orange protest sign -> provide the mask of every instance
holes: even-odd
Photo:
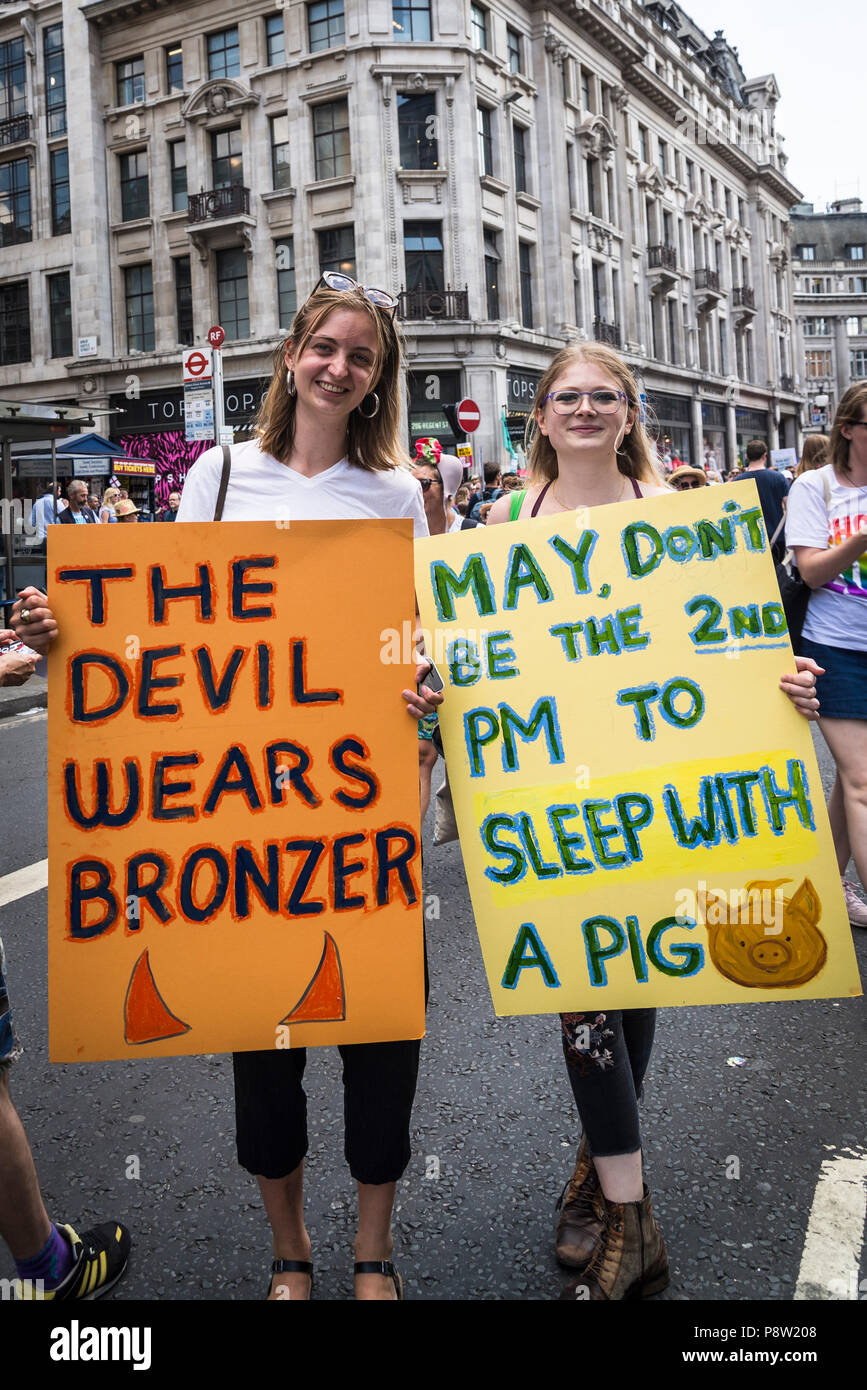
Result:
[[[51,601],[61,631],[49,661],[49,983],[51,1059],[74,1061],[418,1038],[425,1031],[416,734],[399,694],[414,681],[413,665],[383,658],[381,632],[400,627],[413,610],[411,523],[405,520],[344,522],[186,524],[169,527],[50,528],[48,569]]]

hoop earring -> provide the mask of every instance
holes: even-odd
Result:
[[[296,389],[294,377],[294,371],[290,368],[287,373],[287,386],[286,384],[287,393],[290,397],[294,397],[296,394]]]
[[[357,407],[358,412],[362,419],[372,419],[378,414],[380,406],[380,401],[377,394],[373,392],[370,397],[374,403],[374,409],[368,413],[361,410],[361,406]],[[367,400],[368,396],[363,399]]]

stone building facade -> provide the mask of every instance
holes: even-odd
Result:
[[[13,0],[0,8],[0,296],[7,312],[0,342],[0,396],[81,402],[105,411],[104,432],[129,441],[139,437],[165,467],[186,467],[180,384],[180,352],[222,321],[228,421],[248,427],[281,334],[324,268],[342,268],[364,282],[399,291],[408,367],[407,434],[453,438],[447,406],[469,395],[481,406],[475,461],[515,453],[540,373],[565,342],[598,338],[623,350],[659,423],[661,447],[676,458],[733,463],[748,438],[762,434],[774,446],[799,444],[801,393],[793,335],[789,208],[796,202],[774,116],[779,91],[772,75],[748,79],[722,34],[708,40],[677,4],[616,0],[471,4],[460,0],[111,0]]]
[[[863,212],[860,198],[834,202],[827,213],[816,215],[811,204],[799,204],[792,212],[792,237],[795,302],[803,374],[807,393],[807,424],[809,432],[826,432],[833,421],[835,409],[845,391],[855,382],[867,381],[867,212]]]

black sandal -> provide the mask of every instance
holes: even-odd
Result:
[[[403,1288],[403,1280],[391,1261],[361,1261],[354,1264],[354,1275],[377,1274],[392,1279],[397,1296],[397,1301],[403,1301],[404,1297]]]
[[[275,1259],[271,1265],[271,1275],[295,1272],[306,1274],[310,1280],[310,1297],[312,1297],[314,1279],[313,1266],[311,1262],[297,1260]],[[271,1290],[271,1280],[266,1291],[266,1300],[270,1298]]]

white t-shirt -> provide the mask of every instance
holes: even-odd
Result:
[[[832,464],[796,477],[788,494],[786,517],[786,543],[788,547],[805,546],[826,550],[838,546],[863,527],[867,529],[867,487],[856,488],[839,483]],[[815,642],[851,650],[867,651],[867,553],[849,568],[812,593],[802,635]],[[826,508],[823,475],[828,481],[830,507]]]
[[[232,465],[222,516],[224,520],[339,520],[411,518],[416,539],[429,535],[420,487],[416,479],[403,470],[369,471],[353,466],[344,458],[315,477],[306,477],[262,450],[254,439],[231,447]],[[213,521],[223,464],[222,448],[216,447],[203,452],[187,473],[177,517],[178,522]]]

